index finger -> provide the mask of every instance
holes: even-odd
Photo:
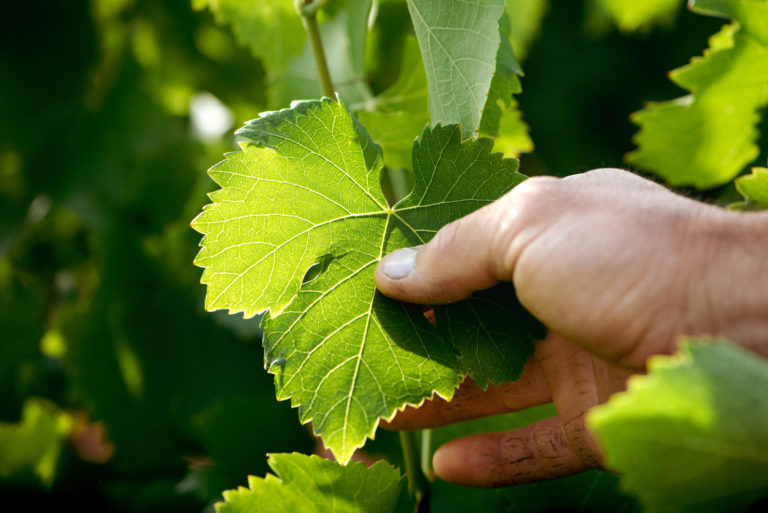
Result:
[[[398,412],[392,420],[381,424],[386,429],[408,430],[438,427],[485,416],[518,411],[550,402],[552,398],[539,365],[531,356],[526,363],[519,379],[514,382],[488,386],[486,390],[482,390],[469,377],[462,383],[451,400],[446,400],[439,397],[426,401],[418,409],[410,406]]]

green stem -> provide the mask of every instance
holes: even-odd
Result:
[[[429,484],[421,471],[415,433],[414,431],[399,430],[399,435],[403,453],[408,484],[409,493],[416,505],[415,511],[418,513],[429,513],[429,502],[428,498]]]
[[[434,481],[434,473],[432,467],[432,429],[422,429],[421,456],[421,471],[428,481]]]
[[[330,98],[335,98],[335,94],[324,50],[316,17],[316,10],[309,12],[305,10],[300,11],[305,29],[308,35],[313,52],[317,70],[323,91],[324,95]]]

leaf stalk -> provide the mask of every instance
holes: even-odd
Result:
[[[311,45],[318,75],[324,95],[330,98],[335,98],[335,92],[331,78],[329,68],[327,62],[316,16],[318,11],[328,0],[296,0],[296,8],[301,17]]]
[[[419,460],[419,451],[414,431],[400,430],[399,433],[401,445],[403,452],[405,467],[408,483],[408,492],[415,504],[415,513],[429,513],[429,483],[422,472]]]

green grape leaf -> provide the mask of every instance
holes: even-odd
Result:
[[[749,209],[753,208],[762,209],[768,209],[768,168],[753,168],[751,174],[737,178],[734,182],[739,193],[745,198],[744,207]]]
[[[224,501],[216,504],[216,513],[251,513],[257,511],[261,513],[324,513],[332,511],[336,513],[391,513],[395,510],[402,485],[400,471],[382,460],[367,468],[364,463],[353,462],[346,466],[319,457],[294,454],[271,454],[268,463],[276,475],[269,474],[264,478],[249,476],[249,486],[223,492]]]
[[[519,59],[524,60],[533,41],[538,35],[541,26],[541,22],[548,8],[548,0],[505,0],[506,11],[510,26],[509,31],[509,39],[515,54]]]
[[[480,136],[495,137],[494,149],[506,155],[516,155],[533,150],[533,143],[528,134],[528,128],[522,120],[522,116],[513,95],[523,91],[518,77],[522,75],[522,70],[516,58],[509,39],[509,32],[510,28],[509,17],[505,14],[500,18],[499,29],[501,42],[498,50],[496,62],[496,69],[491,82],[479,127]]]
[[[421,132],[428,121],[425,108],[421,115],[415,114],[405,111],[386,112],[380,111],[371,112],[367,111],[361,111],[355,114],[359,120],[370,134],[382,148],[383,152],[384,163],[387,167],[397,169],[411,169],[413,140]]]
[[[413,149],[414,188],[409,195],[391,209],[385,202],[379,181],[383,167],[380,149],[340,102],[327,100],[296,103],[292,108],[264,114],[238,132],[253,141],[210,170],[210,175],[223,189],[211,194],[212,203],[192,223],[204,236],[196,263],[205,269],[201,282],[207,284],[206,308],[244,312],[248,317],[269,309],[264,325],[265,364],[275,376],[278,399],[291,399],[303,422],[312,421],[314,430],[342,463],[373,434],[381,418],[388,418],[407,404],[418,404],[435,393],[448,399],[470,368],[480,383],[516,380],[522,367],[511,355],[500,368],[496,356],[478,358],[478,366],[494,359],[491,369],[481,369],[462,353],[462,344],[450,336],[472,332],[477,338],[499,332],[498,307],[482,306],[478,313],[445,321],[443,337],[424,317],[420,307],[391,301],[376,291],[373,280],[374,265],[391,250],[425,243],[445,224],[495,200],[525,177],[516,172],[517,161],[491,153],[491,139],[462,141],[458,125],[427,127]],[[543,335],[538,322],[519,322],[505,314],[509,336],[496,342],[505,354],[518,355],[517,344]],[[316,278],[301,285],[306,272],[315,265],[321,269]],[[484,331],[474,331],[462,323],[484,321]],[[497,351],[492,341],[482,340],[478,346],[484,351]]]
[[[285,72],[289,63],[300,55],[307,39],[302,25],[301,18],[296,11],[293,0],[275,0],[252,2],[237,0],[192,0],[193,7],[198,10],[208,7],[213,13],[218,23],[229,25],[239,41],[250,49],[255,56],[261,59],[269,77],[278,76]]]
[[[384,92],[372,101],[373,111],[360,111],[355,114],[374,140],[382,147],[384,164],[391,168],[411,169],[411,153],[415,136],[420,133],[429,120],[427,109],[427,81],[417,41],[412,37],[408,37],[404,42],[401,72],[396,82]]]
[[[500,43],[499,30],[499,19],[504,13],[504,0],[476,0],[447,4],[440,0],[408,0],[409,10],[424,61],[429,93],[429,110],[432,123],[461,123],[462,137],[467,138],[477,135],[483,111],[496,67],[496,58]]]
[[[638,497],[649,510],[678,511],[701,511],[704,506],[735,512],[742,501],[747,504],[768,493],[768,401],[764,392],[768,389],[768,361],[727,341],[706,341],[687,339],[681,343],[680,352],[673,356],[656,356],[649,361],[649,375],[630,378],[628,391],[614,396],[609,402],[592,410],[588,416],[588,424],[605,451],[607,465],[623,474],[623,487]]]
[[[624,0],[593,0],[597,8],[617,25],[619,29],[625,32],[634,32],[640,30],[646,30],[657,24],[668,25],[674,20],[684,3],[680,0],[635,0],[631,2]]]
[[[745,31],[764,45],[768,44],[768,15],[765,14],[768,7],[765,0],[690,0],[690,4],[696,12],[712,16],[721,17],[726,17],[738,21]]]
[[[509,369],[521,369],[534,349],[531,334],[538,333],[537,338],[542,338],[545,334],[536,320],[518,303],[509,303],[505,298],[514,297],[514,290],[511,285],[503,284],[475,294],[463,302],[435,307],[435,314],[438,326],[454,344],[461,357],[460,361],[463,372],[471,376],[475,383],[484,388],[490,383],[498,383],[508,381]],[[509,330],[511,324],[517,329]]]
[[[691,3],[693,10],[707,14],[732,15],[737,23],[726,27],[710,39],[710,48],[703,57],[693,59],[691,63],[670,73],[672,80],[692,94],[674,100],[652,104],[633,115],[633,121],[641,127],[635,139],[639,148],[626,156],[631,164],[656,173],[674,185],[691,185],[701,188],[713,187],[730,181],[759,154],[756,125],[761,117],[757,114],[768,104],[768,37],[764,28],[768,23],[768,0],[734,0],[730,1],[695,1]]]
[[[7,477],[25,470],[32,470],[45,486],[49,486],[53,483],[57,464],[63,441],[69,430],[70,424],[66,415],[58,410],[56,406],[42,399],[28,398],[24,404],[21,422],[17,424],[0,423],[0,476]]]

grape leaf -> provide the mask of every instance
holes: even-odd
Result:
[[[692,93],[674,100],[652,104],[633,115],[633,121],[641,127],[636,139],[639,148],[626,156],[629,162],[659,175],[674,185],[693,185],[700,188],[713,187],[730,181],[759,154],[756,125],[760,118],[758,114],[768,103],[768,33],[768,0],[733,0],[729,1],[692,1],[692,9],[707,14],[733,17],[738,23],[726,27],[710,39],[710,48],[702,58],[694,58],[690,64],[671,72],[673,82]]]
[[[504,13],[504,0],[474,0],[447,4],[440,0],[408,0],[408,6],[425,65],[429,95],[428,103],[432,123],[461,123],[463,139],[474,136],[478,131],[487,96],[496,67],[496,58],[500,43],[499,30],[499,19]]]
[[[726,341],[701,341],[685,339],[677,356],[656,356],[649,361],[649,375],[632,377],[627,392],[616,395],[607,403],[591,411],[587,422],[604,449],[608,466],[621,472],[625,489],[638,496],[648,509],[656,508],[665,511],[700,510],[704,506],[736,511],[741,502],[747,503],[768,493],[768,400],[765,395],[768,385],[768,362],[754,354]]]
[[[56,406],[46,400],[35,398],[28,398],[23,407],[21,423],[16,424],[0,423],[0,476],[7,477],[24,470],[32,470],[45,486],[49,486],[53,483],[57,464],[63,441],[68,432],[70,424],[66,415],[58,410]]]
[[[223,492],[224,501],[216,504],[217,513],[286,512],[305,513],[324,513],[332,511],[338,513],[392,513],[395,509],[402,484],[399,470],[381,460],[367,469],[364,463],[354,462],[342,467],[338,463],[315,456],[310,456],[294,453],[290,454],[271,454],[268,462],[276,475],[269,474],[264,478],[249,476],[249,486]]]
[[[533,150],[533,143],[528,134],[528,128],[522,120],[522,115],[517,108],[517,103],[513,96],[523,91],[518,77],[522,75],[522,70],[516,58],[509,40],[510,23],[506,13],[499,20],[500,43],[496,60],[496,69],[491,82],[479,127],[480,136],[495,137],[494,149],[507,155],[516,155]]]
[[[408,37],[404,42],[401,72],[396,82],[384,92],[372,101],[373,111],[360,111],[356,115],[374,140],[382,147],[385,166],[393,168],[411,169],[411,152],[415,136],[420,133],[429,120],[427,109],[427,81],[417,41],[412,37]]]
[[[231,26],[233,33],[263,63],[270,85],[268,90],[269,104],[282,106],[297,98],[314,98],[322,94],[312,50],[307,38],[300,16],[296,11],[294,0],[276,0],[253,2],[238,0],[192,0],[193,8],[200,10],[208,7],[214,14],[217,22]],[[364,77],[363,60],[370,0],[332,0],[317,15],[326,55],[334,57],[327,61],[336,90],[351,104],[367,102],[372,96]]]
[[[682,0],[635,0],[631,2],[624,0],[593,0],[596,6],[602,14],[607,15],[623,32],[633,32],[651,27],[657,24],[668,24],[672,22],[680,10],[683,4]]]
[[[768,209],[768,168],[752,168],[752,174],[740,177],[735,180],[736,187],[739,192],[746,200],[745,204],[749,207],[761,209]]]
[[[262,60],[268,76],[273,77],[281,75],[292,60],[300,54],[306,41],[306,37],[300,16],[296,11],[293,0],[275,0],[252,2],[237,0],[192,0],[193,9],[201,10],[207,7],[213,12],[218,23],[230,25],[237,39],[250,48],[254,55]]]
[[[378,180],[382,167],[381,151],[341,103],[325,100],[296,103],[292,108],[264,114],[238,132],[255,143],[242,143],[243,152],[231,153],[209,173],[223,189],[211,194],[212,203],[192,223],[204,236],[196,263],[205,269],[201,282],[207,284],[206,308],[244,312],[247,317],[268,309],[271,315],[264,322],[265,363],[275,377],[278,399],[291,398],[303,422],[313,421],[313,428],[340,461],[346,462],[367,437],[372,437],[380,418],[388,418],[407,404],[417,404],[436,393],[447,399],[469,369],[477,369],[450,334],[472,331],[462,323],[482,321],[490,329],[473,333],[480,338],[500,330],[497,307],[483,307],[470,316],[452,318],[444,339],[425,319],[420,307],[393,302],[376,291],[373,281],[374,266],[385,253],[428,241],[441,226],[494,200],[525,178],[516,172],[517,162],[491,153],[491,139],[462,141],[458,125],[427,127],[413,149],[414,190],[393,208],[387,206]],[[509,337],[495,342],[479,342],[480,349],[518,355],[514,339],[529,341],[543,334],[535,320],[515,326],[513,317],[507,316]],[[477,382],[517,379],[521,369],[511,357],[499,368],[498,355],[480,357],[479,362],[494,361],[492,368],[478,371]],[[301,286],[306,271],[317,264],[322,270],[317,277]]]
[[[510,25],[509,35],[509,39],[516,56],[523,61],[526,56],[532,42],[538,35],[542,20],[548,8],[548,0],[505,0],[506,12],[508,16]]]

